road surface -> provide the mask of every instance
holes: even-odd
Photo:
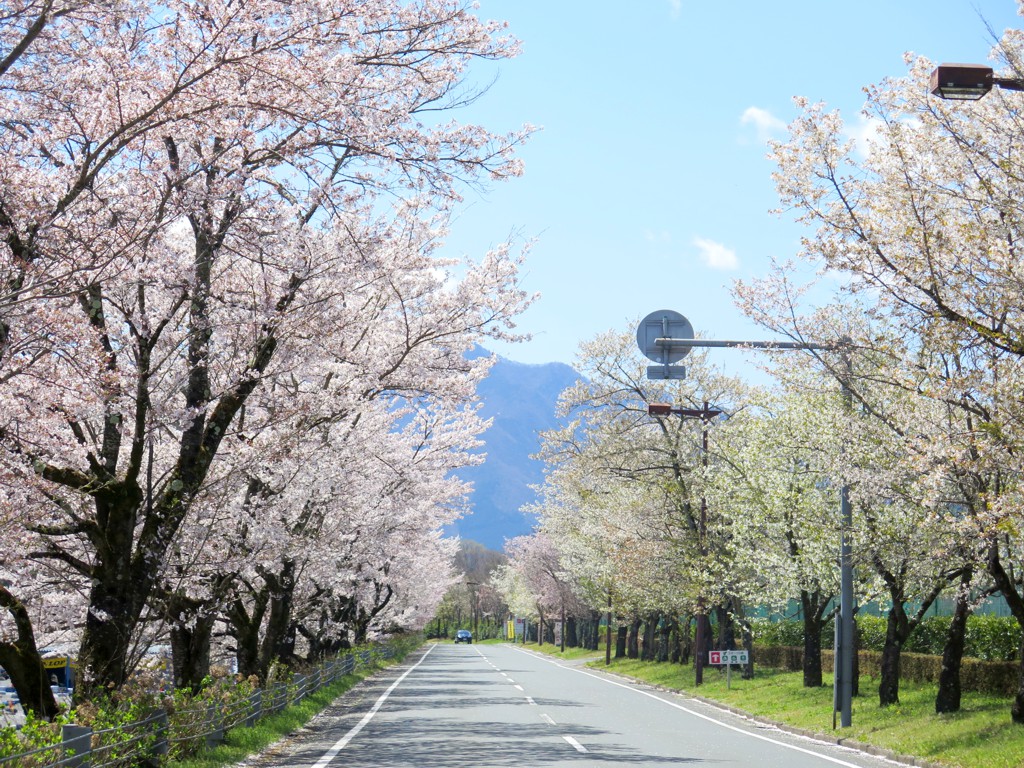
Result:
[[[345,695],[301,731],[262,754],[241,764],[250,768],[472,768],[518,766],[537,768],[616,766],[719,768],[894,768],[895,763],[846,748],[807,739],[758,724],[687,697],[659,691],[510,646],[437,644],[425,646],[400,665],[386,670]]]

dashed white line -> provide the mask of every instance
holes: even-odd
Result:
[[[550,725],[555,726],[556,724],[554,720],[546,713],[542,713],[540,716],[544,721]]]
[[[562,738],[572,746],[579,752],[583,753],[587,753],[588,751],[583,745],[571,736],[563,736]]]
[[[522,691],[524,691],[524,689],[521,685],[515,684],[514,685],[514,686],[517,690]]]
[[[537,705],[535,701],[532,697],[526,696],[526,700],[528,704],[533,706],[537,706]]]

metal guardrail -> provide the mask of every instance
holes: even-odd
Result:
[[[264,717],[300,702],[309,695],[368,664],[376,657],[390,660],[396,653],[390,645],[375,649],[352,652],[320,664],[311,674],[295,674],[290,681],[275,684],[268,688],[258,689],[243,699],[225,704],[204,702],[198,707],[176,710],[173,721],[165,710],[159,709],[143,719],[109,729],[99,730],[77,725],[62,725],[61,741],[55,744],[0,758],[0,768],[154,768],[166,764],[172,751],[211,749],[223,742],[227,732],[236,727],[250,727]]]

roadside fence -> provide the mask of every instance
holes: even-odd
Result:
[[[369,665],[376,659],[390,659],[396,655],[395,646],[388,644],[369,650],[353,651],[321,663],[309,674],[294,674],[290,678],[240,696],[213,701],[196,700],[183,707],[159,708],[136,720],[109,728],[98,729],[72,724],[61,725],[60,742],[0,758],[0,768],[155,768],[215,747],[224,741],[227,732],[240,726],[251,727],[262,718],[298,703],[311,694],[343,677]],[[5,738],[0,730],[0,747]]]

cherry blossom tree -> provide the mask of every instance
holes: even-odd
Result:
[[[511,56],[515,45],[457,1],[429,0],[410,5],[388,2],[333,4],[197,3],[27,4],[2,23],[0,229],[5,244],[0,441],[8,469],[47,503],[48,515],[24,521],[45,542],[36,559],[62,563],[90,583],[80,657],[79,699],[123,682],[130,670],[129,649],[178,534],[226,442],[247,439],[241,416],[255,391],[287,400],[283,377],[321,354],[327,339],[348,329],[324,325],[325,309],[346,302],[348,265],[379,257],[382,242],[397,235],[374,224],[393,200],[442,211],[457,201],[460,183],[518,174],[511,152],[526,132],[501,137],[472,126],[438,122],[433,115],[466,101],[465,67],[472,58]],[[523,303],[512,290],[488,322],[498,333]],[[479,274],[446,298],[453,307],[485,284]],[[398,364],[404,349],[380,346],[376,351]]]
[[[798,387],[775,393],[753,393],[751,406],[734,415],[716,435],[715,450],[720,465],[708,493],[712,509],[729,516],[734,575],[746,574],[746,584],[738,588],[747,600],[784,611],[795,597],[799,602],[804,634],[803,683],[808,688],[822,685],[822,630],[839,589],[835,558],[838,550],[840,523],[836,478],[828,476],[841,440],[836,417],[843,410],[840,394],[832,380],[804,379]]]
[[[542,530],[553,537],[579,582],[589,586],[592,602],[612,591],[621,613],[631,615],[633,635],[644,622],[653,627],[663,611],[673,620],[680,612],[699,613],[698,606],[723,606],[732,599],[724,520],[713,511],[701,513],[714,470],[702,448],[704,423],[675,416],[651,418],[647,404],[664,401],[699,410],[708,400],[721,408],[735,408],[743,397],[744,387],[707,366],[698,354],[689,359],[690,378],[682,382],[650,382],[645,379],[646,365],[638,359],[632,334],[607,333],[583,345],[575,367],[583,379],[561,395],[560,407],[567,418],[566,427],[543,434],[542,456],[550,467],[541,506]],[[711,445],[721,424],[708,424]]]
[[[1003,559],[1016,549],[1000,532],[1016,529],[1017,512],[1010,507],[1016,484],[1007,478],[1019,472],[1020,401],[1020,286],[1016,265],[1020,223],[1020,175],[1015,151],[1022,138],[1017,117],[1017,94],[996,92],[974,104],[947,102],[928,95],[927,80],[934,63],[908,55],[908,76],[870,88],[864,114],[878,127],[875,138],[863,154],[845,138],[842,119],[822,106],[799,101],[803,114],[791,125],[790,138],[772,148],[779,167],[776,179],[782,203],[813,228],[799,256],[843,275],[847,291],[867,297],[871,306],[865,316],[882,319],[909,352],[899,362],[890,343],[861,335],[855,343],[879,351],[877,377],[936,403],[922,411],[943,414],[947,429],[931,433],[898,418],[920,475],[928,481],[917,483],[918,500],[936,511],[944,507],[960,511],[953,530],[973,526],[974,541],[986,549],[980,558],[1019,622],[1024,621],[1024,603]],[[994,52],[999,65],[1019,74],[1023,36],[1013,29],[1005,34]],[[776,289],[757,312],[770,323],[788,325]],[[1024,686],[1013,704],[1013,720],[1024,723]],[[975,552],[967,555],[968,568],[979,559]],[[928,441],[911,439],[924,432]]]
[[[546,631],[556,617],[562,622],[562,638],[564,644],[567,619],[581,613],[584,609],[576,593],[576,588],[570,573],[563,567],[561,554],[551,539],[542,532],[527,536],[519,536],[507,542],[505,550],[509,558],[507,567],[518,575],[514,582],[531,593],[539,625],[538,640],[543,643]]]

